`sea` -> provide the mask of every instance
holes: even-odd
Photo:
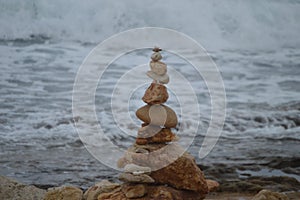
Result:
[[[186,34],[202,45],[217,66],[223,79],[226,96],[226,118],[221,135],[213,149],[205,158],[199,158],[198,153],[201,146],[211,118],[211,101],[209,92],[202,78],[195,75],[187,62],[172,53],[162,52],[164,62],[173,67],[189,80],[198,98],[201,116],[195,119],[193,112],[184,114],[188,117],[180,130],[174,130],[182,139],[191,137],[189,131],[194,123],[199,123],[200,127],[188,150],[201,166],[232,166],[240,178],[255,176],[290,176],[300,181],[300,14],[300,0],[270,0],[254,1],[250,0],[206,1],[187,0],[173,1],[169,0],[148,2],[133,0],[121,1],[98,0],[74,1],[48,0],[0,0],[0,170],[0,175],[11,177],[29,184],[48,185],[72,184],[85,188],[103,179],[117,180],[119,171],[100,162],[86,149],[76,130],[76,122],[82,120],[84,116],[74,116],[72,109],[73,87],[77,73],[84,60],[95,47],[106,39],[121,32],[136,28],[151,27],[167,28]],[[95,99],[96,114],[108,138],[125,149],[132,144],[140,122],[134,115],[135,110],[144,104],[141,99],[144,91],[151,82],[147,75],[139,77],[145,80],[145,85],[132,94],[130,103],[128,104],[135,126],[122,124],[130,134],[124,133],[116,123],[109,108],[116,78],[134,66],[149,63],[152,49],[139,49],[125,54],[111,64],[103,82],[99,83]],[[171,94],[169,106],[176,109],[178,103]],[[128,89],[125,84],[118,89]],[[127,103],[120,100],[119,106]],[[186,90],[183,85],[179,90]],[[175,81],[171,76],[170,81]]]

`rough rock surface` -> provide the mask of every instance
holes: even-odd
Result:
[[[167,106],[163,105],[145,105],[137,110],[136,112],[136,116],[145,123],[160,126],[164,126],[167,128],[175,128],[178,122],[176,114],[172,109]]]
[[[151,83],[151,84],[147,89],[142,99],[145,103],[150,104],[161,104],[167,101],[167,100],[169,96],[167,90],[167,89],[164,85],[156,83]]]
[[[45,196],[44,200],[82,200],[83,194],[82,190],[76,187],[72,186],[62,186],[60,187],[52,188],[48,189],[48,190]]]
[[[143,197],[138,198],[138,197],[133,199],[140,200],[200,200],[204,199],[205,196],[199,193],[192,191],[182,190],[178,190],[168,186],[162,185],[144,185],[146,193]],[[124,200],[129,199],[124,192],[124,189],[108,193],[104,193],[98,196],[98,200],[106,200],[110,199],[117,200]],[[126,187],[128,186],[124,186],[122,187]]]
[[[46,192],[46,191],[35,187],[35,186],[26,185],[18,182],[9,178],[2,176],[0,176],[0,199],[3,200],[39,200],[43,199]]]
[[[120,187],[120,184],[114,183],[112,183],[106,180],[102,180],[101,182],[97,183],[93,186],[91,187],[84,193],[83,198],[85,200],[97,200],[97,198],[99,195],[99,194],[113,191],[114,190],[119,187]]]
[[[167,184],[174,187],[178,189],[183,189],[197,191],[201,193],[202,194],[207,194],[208,192],[208,187],[203,173],[197,165],[194,159],[190,154],[186,153],[185,153],[180,157],[176,160],[176,161],[165,167],[156,171],[153,171],[150,176],[155,180],[155,182],[163,184]]]
[[[267,190],[261,190],[258,194],[253,197],[252,200],[289,200],[289,198],[284,194],[276,192],[274,192]]]

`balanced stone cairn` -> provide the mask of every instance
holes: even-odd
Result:
[[[206,194],[211,190],[218,187],[218,183],[214,181],[205,179],[204,175],[196,163],[194,157],[189,154],[175,142],[178,140],[172,129],[177,127],[178,121],[176,113],[169,107],[163,104],[168,100],[169,96],[165,84],[169,83],[169,77],[167,73],[167,65],[161,61],[162,57],[160,53],[161,49],[155,46],[154,51],[151,57],[150,66],[151,70],[146,73],[153,81],[146,91],[142,99],[147,104],[136,111],[136,116],[143,122],[137,134],[135,144],[128,149],[123,157],[118,160],[118,167],[124,169],[123,173],[118,176],[123,183],[118,190],[99,196],[97,200],[108,199],[139,199],[148,200],[152,199],[177,200],[197,200],[204,199]]]

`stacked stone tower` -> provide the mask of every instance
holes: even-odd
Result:
[[[161,48],[154,47],[150,63],[151,70],[146,73],[153,81],[141,99],[147,104],[136,111],[136,115],[142,122],[141,127],[138,131],[135,143],[127,151],[123,157],[119,159],[118,166],[125,171],[118,177],[123,183],[118,190],[97,199],[136,199],[151,200],[155,199],[172,200],[193,200],[204,199],[209,190],[209,186],[212,182],[206,180],[202,172],[197,165],[193,157],[176,143],[177,137],[171,130],[177,126],[178,122],[176,113],[169,107],[164,104],[168,99],[169,96],[165,84],[169,83],[169,77],[167,73],[167,65],[161,61],[162,57],[160,53]]]

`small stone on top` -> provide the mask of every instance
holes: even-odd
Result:
[[[152,51],[157,52],[162,51],[162,49],[158,47],[154,47],[152,50]]]

